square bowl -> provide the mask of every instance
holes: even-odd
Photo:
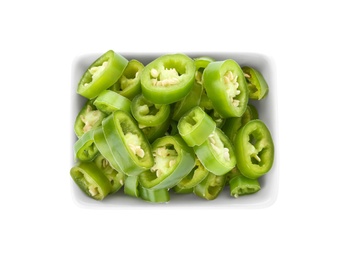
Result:
[[[215,200],[208,201],[196,196],[195,194],[176,194],[170,190],[170,201],[166,203],[152,203],[125,195],[122,188],[116,193],[106,197],[103,201],[97,201],[90,198],[81,191],[71,178],[70,181],[73,199],[78,206],[85,208],[107,209],[130,208],[147,208],[151,207],[162,208],[196,208],[219,207],[228,209],[231,208],[263,208],[271,205],[276,201],[278,190],[278,175],[279,177],[278,164],[277,107],[277,102],[275,66],[271,58],[259,53],[211,52],[191,52],[186,54],[193,58],[207,56],[219,61],[220,60],[233,59],[241,66],[249,66],[259,70],[264,77],[269,87],[269,93],[265,98],[259,101],[250,100],[250,102],[255,105],[259,113],[259,118],[264,121],[271,133],[273,138],[275,148],[274,163],[272,169],[265,175],[259,178],[261,190],[254,194],[243,196],[236,198],[231,197],[229,193],[229,185],[224,189]],[[73,130],[76,117],[82,107],[85,103],[86,99],[76,93],[77,86],[81,77],[91,63],[95,61],[102,53],[88,54],[77,57],[73,63],[72,71],[71,102],[70,116],[71,118],[71,168],[75,163],[72,151],[73,146],[77,139]],[[156,58],[166,53],[119,53],[129,60],[134,59],[141,61],[145,65]]]

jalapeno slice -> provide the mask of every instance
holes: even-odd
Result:
[[[109,90],[104,90],[94,101],[93,103],[96,107],[99,110],[107,114],[111,114],[113,112],[118,110],[122,110],[128,112],[130,112],[131,108],[131,101],[123,96],[113,91]]]
[[[124,193],[129,196],[138,198],[140,194],[139,193],[139,176],[137,175],[133,176],[126,176],[125,180],[124,189]]]
[[[269,88],[267,83],[265,79],[261,73],[257,70],[253,68],[248,66],[243,66],[242,69],[247,82],[247,84],[249,91],[249,97],[250,99],[259,100],[263,99],[268,94]]]
[[[132,114],[138,123],[143,126],[156,126],[161,124],[165,122],[168,118],[171,110],[170,105],[164,104],[155,104],[146,99],[141,93],[140,95],[136,96],[132,101],[131,110]]]
[[[197,145],[201,145],[202,143],[206,141],[210,134],[214,131],[216,127],[215,123],[210,116],[205,113],[198,105],[189,111],[184,115],[181,118],[178,123],[178,129],[179,133],[188,146],[192,147]]]
[[[197,158],[196,158],[194,167],[189,174],[182,179],[176,186],[177,188],[178,186],[178,190],[188,190],[194,187],[198,184],[206,177],[209,172],[202,164]]]
[[[92,99],[96,97],[104,90],[108,88],[118,80],[121,76],[128,63],[127,59],[111,50],[109,50],[92,63],[89,67],[85,72],[80,80],[79,85],[78,83],[77,93],[89,99]]]
[[[213,200],[217,198],[218,196],[222,191],[225,186],[226,175],[218,176],[210,172],[208,174],[204,180],[194,187],[194,193],[198,196],[207,200]]]
[[[272,167],[274,159],[274,146],[271,134],[264,122],[258,119],[250,121],[238,131],[234,143],[236,151],[237,166],[242,174],[247,177],[251,179],[255,179],[267,173]]]
[[[164,203],[169,201],[170,199],[169,189],[157,189],[156,190],[152,189],[148,189],[142,186],[139,186],[139,194],[142,199],[149,202],[158,203]]]
[[[236,198],[240,197],[239,196],[251,194],[258,192],[261,188],[258,179],[252,179],[248,178],[243,175],[237,170],[237,173],[233,175],[229,181],[230,195]]]
[[[142,92],[145,98],[155,104],[169,104],[177,102],[186,96],[192,88],[194,82],[195,70],[194,62],[191,58],[184,54],[168,54],[159,57],[145,66],[141,78],[141,82]]]
[[[114,112],[102,122],[102,127],[104,135],[116,162],[120,167],[121,171],[127,175],[137,175],[146,170],[151,168],[154,163],[149,142],[145,137],[142,131],[139,129],[137,124],[130,114],[121,110],[119,110]]]
[[[102,200],[110,193],[111,189],[111,184],[107,178],[93,162],[78,162],[75,166],[71,168],[70,174],[73,180],[84,193],[90,197],[97,200]]]
[[[179,181],[191,171],[195,165],[195,156],[191,148],[187,146],[180,136],[165,136],[157,139],[152,145],[152,152],[154,159],[154,164],[150,170],[143,172],[139,175],[140,184],[144,187],[150,189],[156,189],[171,188],[176,185]]]
[[[74,152],[75,158],[81,161],[91,161],[97,156],[99,152],[94,142],[94,131],[92,130],[87,132],[80,138],[74,143]]]
[[[228,137],[224,134],[222,130],[217,127],[209,136],[207,140],[203,144],[199,146],[194,146],[193,148],[197,156],[197,157],[207,170],[217,175],[224,175],[236,166],[236,159],[234,150],[231,142]]]
[[[137,95],[141,93],[141,74],[144,68],[144,66],[140,61],[133,59],[131,59],[128,63],[122,75],[117,82],[110,87],[110,90],[114,91],[123,96],[131,100]]]
[[[203,85],[209,98],[212,102],[214,108],[223,118],[234,117],[240,117],[245,112],[248,102],[249,95],[245,78],[243,72],[238,63],[230,59],[223,61],[210,62],[203,73]]]
[[[93,105],[93,101],[88,100],[78,114],[75,120],[74,129],[76,136],[80,138],[83,134],[91,130],[96,128],[101,125],[102,121],[107,115],[104,113],[100,111]]]

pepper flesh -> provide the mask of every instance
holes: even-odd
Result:
[[[204,180],[194,187],[194,193],[198,196],[207,200],[213,200],[217,198],[218,196],[222,191],[225,185],[225,183],[226,175],[224,175],[218,176],[210,172],[208,174]]]
[[[236,198],[240,197],[239,196],[251,194],[258,192],[261,188],[258,179],[251,179],[244,176],[237,170],[237,173],[234,174],[229,181],[230,195]]]
[[[90,130],[81,136],[74,144],[74,150],[75,158],[81,161],[91,161],[97,156],[99,152],[94,142],[93,136],[94,134],[94,130]]]
[[[264,98],[265,98],[268,93],[269,89],[268,85],[265,79],[261,73],[258,70],[248,66],[243,66],[242,69],[247,82],[247,85],[249,89],[249,99],[260,100]]]
[[[111,114],[113,112],[118,110],[122,110],[128,112],[132,111],[131,110],[131,101],[123,96],[113,91],[109,90],[104,90],[94,101],[93,103],[96,107],[99,110],[107,114]]]

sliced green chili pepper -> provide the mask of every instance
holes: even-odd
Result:
[[[84,193],[90,197],[97,200],[102,200],[110,193],[111,189],[111,185],[108,179],[96,165],[92,162],[80,162],[71,168],[70,174],[73,180]]]
[[[111,184],[111,194],[117,192],[124,184],[125,178],[125,174],[121,172],[117,172],[114,168],[112,168],[109,162],[104,156],[100,155],[99,155],[95,158],[94,162],[97,166],[104,174],[107,177]]]
[[[249,97],[250,99],[259,100],[263,99],[268,93],[269,89],[268,85],[263,76],[259,71],[253,68],[248,66],[243,66],[242,69],[247,82],[247,85],[249,89]]]
[[[225,125],[224,125],[222,129],[229,139],[233,142],[239,129],[245,125],[249,121],[254,119],[258,119],[258,114],[253,106],[249,104],[246,109],[245,113],[240,117],[233,117],[226,119]]]
[[[233,175],[229,182],[230,191],[230,195],[236,198],[240,197],[239,196],[251,194],[258,192],[261,188],[258,179],[251,179],[244,176],[241,173],[237,172],[239,173]]]
[[[115,160],[120,167],[122,172],[128,175],[137,175],[153,166],[154,162],[151,152],[151,148],[149,143],[135,121],[129,113],[119,110],[114,112],[102,122],[102,128],[107,142],[113,155]]]
[[[120,78],[115,84],[110,87],[110,89],[131,100],[137,95],[141,93],[141,81],[140,83],[141,74],[144,68],[144,65],[140,62],[137,60],[133,59],[128,62],[128,63],[124,71],[122,76]]]
[[[122,110],[128,112],[132,111],[131,110],[131,101],[125,97],[113,91],[109,90],[104,90],[95,100],[93,103],[97,108],[99,110],[107,114],[109,114],[117,110]]]
[[[217,127],[214,132],[211,133],[206,141],[202,145],[193,147],[196,154],[198,158],[205,168],[216,175],[224,175],[236,166],[236,159],[232,144],[228,137],[224,134],[222,130]]]
[[[75,158],[81,161],[91,161],[97,156],[99,152],[95,144],[94,143],[94,137],[93,139],[94,134],[94,130],[91,130],[82,135],[75,143],[74,146],[74,150]]]
[[[181,194],[188,194],[193,193],[194,189],[195,188],[187,188],[189,189],[179,187],[178,185],[177,185],[173,187],[173,191],[176,193]]]
[[[128,61],[127,59],[111,50],[109,50],[92,63],[83,75],[78,85],[77,93],[89,99],[92,99],[96,97],[104,90],[108,88],[118,80],[121,76],[127,65]]]
[[[148,189],[142,186],[139,186],[139,189],[140,197],[144,200],[149,202],[160,203],[168,202],[170,199],[170,197],[168,189],[158,189],[156,190]]]
[[[216,124],[216,127],[221,128],[223,127],[226,121],[226,118],[222,117],[215,109],[211,109],[213,110],[207,111],[207,113],[212,119]]]
[[[188,147],[179,135],[175,136],[165,136],[157,139],[152,145],[152,153],[154,157],[154,164],[150,170],[143,172],[139,175],[140,183],[143,187],[150,189],[156,189],[171,188],[176,185],[179,181],[189,173],[195,165],[195,156],[191,148]]]
[[[139,191],[139,176],[126,176],[125,180],[124,189],[124,193],[127,195],[138,198],[140,196]]]
[[[149,101],[141,94],[137,96],[132,100],[131,110],[132,114],[139,124],[143,126],[156,126],[161,124],[165,122],[168,118],[171,110],[170,105],[164,104],[155,104]]]
[[[242,174],[247,177],[251,179],[255,179],[267,173],[271,168],[273,164],[274,158],[274,146],[272,138],[268,128],[267,127],[264,122],[258,119],[250,121],[238,131],[234,143],[236,151],[237,166]]]
[[[80,111],[75,120],[74,129],[75,133],[79,138],[85,133],[100,126],[102,121],[106,116],[106,114],[100,111],[94,106],[92,101],[88,100]]]
[[[218,196],[222,191],[225,186],[226,175],[218,176],[210,172],[206,177],[204,180],[194,187],[194,193],[198,196],[207,200],[213,200],[217,198]]]
[[[169,116],[168,119],[163,123],[159,125],[155,126],[149,126],[139,125],[139,127],[142,131],[147,139],[148,139],[149,143],[153,143],[156,139],[161,137],[165,135],[165,134],[169,128],[171,119]]]
[[[195,165],[191,172],[186,176],[176,185],[179,189],[184,190],[188,190],[191,188],[192,188],[201,182],[206,177],[209,172],[201,163],[196,157],[195,164]]]
[[[197,145],[201,145],[202,143],[206,141],[210,134],[214,131],[216,127],[215,123],[210,116],[205,113],[198,105],[182,116],[178,123],[178,129],[179,133],[188,146],[192,147]]]
[[[195,69],[194,61],[186,55],[182,54],[168,54],[159,57],[145,66],[141,78],[142,92],[145,98],[155,104],[169,104],[177,102],[186,96],[190,91],[194,83]]]
[[[211,100],[214,108],[223,118],[231,117],[240,117],[245,111],[247,106],[249,94],[245,78],[243,72],[238,63],[233,60],[229,59],[224,61],[218,61],[209,63],[203,74],[203,85],[206,91],[207,95]]]

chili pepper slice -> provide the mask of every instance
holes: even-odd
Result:
[[[73,180],[84,193],[90,197],[97,200],[102,200],[110,193],[111,189],[111,184],[107,178],[93,162],[78,162],[75,166],[71,168],[70,174]]]
[[[249,97],[250,99],[259,100],[263,99],[268,94],[269,88],[267,83],[265,79],[261,73],[257,70],[253,68],[248,66],[243,66],[242,69],[247,82],[247,84],[249,91]]]
[[[210,134],[214,131],[216,127],[215,123],[210,116],[205,113],[198,105],[182,116],[178,123],[178,129],[179,133],[188,146],[192,147],[197,145],[201,145],[202,143],[206,141]]]
[[[165,134],[169,128],[171,119],[170,116],[169,116],[167,120],[163,123],[159,125],[155,126],[150,126],[138,125],[139,127],[142,131],[147,139],[148,139],[149,143],[153,143],[156,139],[161,137],[165,135]]]
[[[85,72],[80,80],[79,85],[78,83],[77,93],[89,99],[92,99],[96,97],[104,90],[108,88],[118,80],[121,76],[127,65],[128,61],[127,59],[111,50],[109,50],[92,63],[89,67]]]
[[[225,183],[226,175],[224,175],[218,176],[210,172],[209,172],[205,179],[197,185],[194,188],[194,193],[198,196],[207,200],[213,200],[217,198],[218,196],[222,191],[225,186]]]
[[[194,62],[191,58],[184,54],[168,54],[159,57],[145,66],[141,78],[141,82],[142,92],[145,98],[155,104],[169,104],[177,102],[186,96],[192,88],[194,82],[195,70]]]
[[[170,114],[171,110],[170,105],[164,104],[155,104],[149,101],[141,94],[135,97],[132,101],[131,108],[131,112],[133,116],[140,125],[145,126],[156,126],[161,124],[165,122],[168,118]]]
[[[93,139],[94,134],[93,130],[91,130],[82,135],[74,144],[74,152],[75,158],[81,161],[91,161],[97,156],[99,152],[95,144],[94,143],[94,137]]]
[[[236,175],[235,173],[229,181],[230,195],[236,198],[240,197],[239,196],[251,194],[258,192],[261,188],[258,179],[252,179],[248,178],[243,175],[242,175],[238,170]]]
[[[118,191],[124,185],[125,179],[125,174],[121,172],[116,171],[110,164],[108,160],[103,156],[100,154],[95,158],[94,162],[98,168],[102,171],[105,176],[107,177],[111,184],[111,189],[110,193],[112,194]]]
[[[249,121],[254,119],[258,119],[258,115],[257,110],[253,106],[249,104],[246,109],[245,113],[240,117],[233,117],[226,119],[226,121],[222,129],[229,139],[233,142],[239,129],[245,125]]]
[[[223,118],[234,117],[240,117],[245,111],[247,106],[249,94],[245,78],[242,70],[237,62],[231,59],[228,59],[224,61],[217,61],[209,63],[203,73],[203,85],[209,98],[212,102],[214,108]]]
[[[176,193],[181,194],[188,194],[193,193],[194,189],[195,188],[187,188],[189,189],[182,188],[177,185],[173,187],[173,191]]]
[[[140,185],[139,188],[139,196],[144,200],[149,202],[158,203],[164,203],[169,201],[170,199],[169,189],[159,189],[155,190],[151,189],[148,189]]]
[[[236,151],[237,166],[242,174],[247,177],[251,179],[255,179],[267,173],[271,168],[273,164],[274,158],[274,146],[271,134],[264,122],[258,119],[250,121],[238,131],[235,139],[234,144]]]
[[[100,111],[93,105],[93,101],[89,100],[88,100],[78,114],[75,120],[74,129],[76,136],[80,138],[83,134],[91,130],[96,128],[101,125],[102,120],[107,116],[106,114]]]
[[[194,187],[202,181],[206,177],[209,172],[202,164],[197,158],[196,158],[194,167],[189,174],[182,179],[176,186],[177,187],[181,190],[189,190],[189,189]]]
[[[224,175],[236,166],[236,159],[234,150],[231,142],[228,137],[224,134],[222,130],[217,127],[209,136],[207,140],[203,144],[199,146],[194,146],[193,148],[197,156],[197,157],[207,170],[217,175]]]
[[[101,92],[99,96],[95,99],[93,103],[96,107],[99,110],[107,114],[111,114],[113,112],[117,110],[122,110],[130,113],[131,109],[131,101],[125,97],[113,91],[109,90],[103,90],[105,91]]]
[[[156,189],[171,188],[176,185],[179,181],[189,173],[195,165],[195,156],[191,148],[189,148],[179,135],[174,136],[166,136],[156,139],[152,145],[152,152],[154,159],[154,164],[149,171],[142,172],[139,176],[140,184],[144,187],[150,189]]]
[[[141,93],[141,84],[140,80],[141,78],[141,74],[144,68],[144,66],[140,61],[133,59],[131,59],[128,63],[123,73],[123,74],[117,82],[110,87],[110,90],[114,91],[123,96],[131,100],[137,95]]]
[[[127,175],[137,175],[153,166],[154,162],[151,152],[151,148],[149,143],[131,115],[121,110],[119,110],[114,112],[102,122],[102,127],[106,140],[115,160],[120,167],[121,171]]]
[[[139,176],[137,175],[133,176],[126,176],[125,180],[124,189],[124,193],[127,195],[138,198],[140,196],[139,189]]]

